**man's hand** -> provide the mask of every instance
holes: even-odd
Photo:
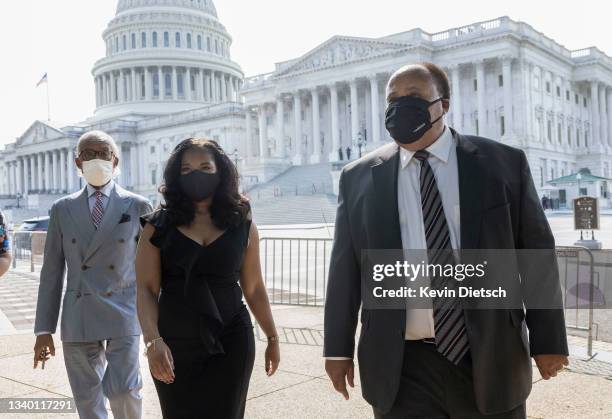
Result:
[[[354,363],[352,359],[345,360],[325,360],[325,368],[328,375],[331,380],[336,391],[340,392],[344,396],[345,400],[349,400],[349,394],[347,390],[346,380],[351,387],[354,387]]]
[[[55,349],[53,339],[51,334],[45,334],[37,336],[34,348],[34,368],[38,368],[37,367],[39,361],[47,361],[50,359],[50,355],[55,356]],[[45,353],[44,357],[40,356]],[[48,349],[48,351],[44,350]]]
[[[562,370],[564,366],[569,365],[568,357],[564,355],[547,354],[543,355],[535,355],[534,359],[541,375],[544,380],[547,380],[551,378],[556,376],[558,371]]]

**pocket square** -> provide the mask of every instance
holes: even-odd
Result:
[[[123,223],[128,222],[132,219],[131,218],[130,214],[124,213],[124,215],[123,213],[119,222],[119,224]]]

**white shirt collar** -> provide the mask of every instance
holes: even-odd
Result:
[[[105,186],[100,189],[100,191],[104,196],[109,197],[115,185],[114,181],[110,180]],[[93,185],[87,184],[86,188],[87,188],[88,197],[90,197],[95,193],[97,189],[92,186]]]
[[[452,134],[449,128],[445,126],[443,132],[439,138],[427,148],[425,150],[443,162],[447,163],[454,143]],[[414,151],[410,151],[400,146],[400,157],[401,169],[404,169],[410,162],[415,153]]]

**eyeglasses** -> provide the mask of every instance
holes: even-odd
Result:
[[[98,158],[98,157],[103,160],[110,161],[114,157],[114,153],[110,150],[97,151],[91,150],[84,150],[79,154],[79,158],[84,161],[89,161]]]

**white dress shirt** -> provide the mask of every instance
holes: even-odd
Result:
[[[103,193],[102,200],[102,204],[105,211],[109,203],[110,195],[114,188],[115,184],[113,180],[112,180],[99,190]],[[87,189],[88,201],[90,213],[92,212],[95,205],[96,199],[94,193],[98,190],[89,184],[87,184],[86,187]],[[52,334],[48,331],[40,331],[34,335],[36,336],[48,334]]]
[[[420,185],[420,174],[421,164],[414,156],[413,152],[400,147],[400,154],[398,176],[398,210],[403,250],[427,250],[427,245],[421,204]],[[425,149],[430,153],[428,162],[433,171],[441,198],[444,212],[449,230],[452,249],[460,249],[460,208],[458,170],[455,140],[449,128],[445,127],[443,133],[435,142]],[[410,340],[415,340],[434,337],[433,308],[421,309],[406,309],[406,322],[405,339]]]

